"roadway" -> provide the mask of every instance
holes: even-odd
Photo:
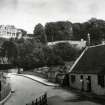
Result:
[[[36,81],[34,81],[31,79],[21,76],[15,75],[10,73],[7,75],[11,78],[8,78],[10,82],[12,89],[13,90],[16,92],[12,93],[11,97],[6,101],[4,105],[26,105],[26,103],[28,103],[35,99],[35,98],[40,96],[41,95],[45,92],[49,93],[48,94],[48,99],[49,105],[105,105],[101,103],[103,102],[99,100],[98,101],[93,99],[89,99],[89,98],[73,92],[69,90],[70,91],[60,88],[61,87],[57,87],[47,86]]]

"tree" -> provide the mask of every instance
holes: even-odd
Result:
[[[41,25],[40,23],[36,25],[33,32],[34,36],[35,37],[40,40],[41,43],[46,43],[47,42],[47,38],[45,32],[45,30],[42,24]]]
[[[67,42],[61,42],[63,43],[58,43],[53,46],[53,48],[55,55],[59,55],[64,61],[70,61],[74,60],[76,55],[75,56],[76,53],[74,48]]]
[[[88,22],[90,26],[88,30],[88,31],[90,34],[91,44],[97,44],[102,43],[100,42],[104,39],[105,41],[105,21],[103,20],[98,19],[94,18],[93,18],[88,21]]]
[[[23,37],[27,35],[27,31],[26,31],[23,29],[18,29],[17,35],[15,39],[17,39]]]
[[[92,45],[96,44],[100,44],[103,39],[105,40],[105,21],[103,20],[98,19],[94,18],[92,18],[86,22],[82,23],[74,23],[73,26],[73,35],[75,40],[78,40],[83,39],[88,40],[87,36],[89,32],[90,36],[91,42],[90,44]]]
[[[50,66],[59,65],[63,65],[64,63],[63,59],[58,55],[55,54],[53,49],[48,46],[46,46],[46,48],[45,46],[43,50],[44,54],[44,60],[46,61],[46,65]]]
[[[9,63],[13,63],[14,61],[14,59],[16,59],[18,53],[16,45],[13,41],[9,40],[10,41],[6,41],[2,44],[1,48],[2,48],[1,54],[2,52],[2,56],[6,56],[8,59]]]
[[[33,39],[21,40],[19,38],[19,42],[17,39],[16,43],[17,41],[18,53],[18,58],[16,62],[16,64],[20,67],[22,67],[26,69],[33,68],[40,66],[44,66],[46,62],[45,63],[43,49],[43,44],[39,42],[34,38]]]
[[[81,33],[81,24],[79,23],[74,23],[73,26],[73,36],[74,40],[80,40],[82,38]]]
[[[46,23],[45,27],[45,31],[47,36],[47,40],[50,42],[62,40],[68,40],[72,39],[73,32],[72,29],[72,23],[68,21],[59,21],[57,22],[52,22]]]
[[[27,35],[27,31],[23,29],[19,29],[21,32],[23,37]]]

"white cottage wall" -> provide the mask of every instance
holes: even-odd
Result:
[[[105,95],[105,87],[101,87],[98,83],[98,76],[95,74],[73,74],[73,73],[69,75],[69,81],[70,87],[81,90],[82,88],[82,84],[80,80],[81,75],[83,75],[84,87],[83,85],[84,91],[87,91],[87,80],[86,80],[88,77],[89,75],[91,78],[91,92],[96,94],[99,95]],[[75,80],[72,84],[71,78],[71,75],[74,75],[75,76]],[[105,78],[104,76],[104,80],[105,82]]]

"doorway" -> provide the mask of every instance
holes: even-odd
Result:
[[[90,92],[91,92],[91,76],[88,76],[87,81],[87,91]]]

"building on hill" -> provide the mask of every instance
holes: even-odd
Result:
[[[0,37],[3,38],[14,38],[19,37],[19,39],[22,35],[22,33],[20,29],[18,29],[13,25],[0,25]]]
[[[86,91],[94,93],[100,95],[105,95],[105,44],[102,45],[92,46],[87,47],[75,62],[71,68],[69,74],[69,83],[70,87],[77,89],[79,89],[83,91]]]

